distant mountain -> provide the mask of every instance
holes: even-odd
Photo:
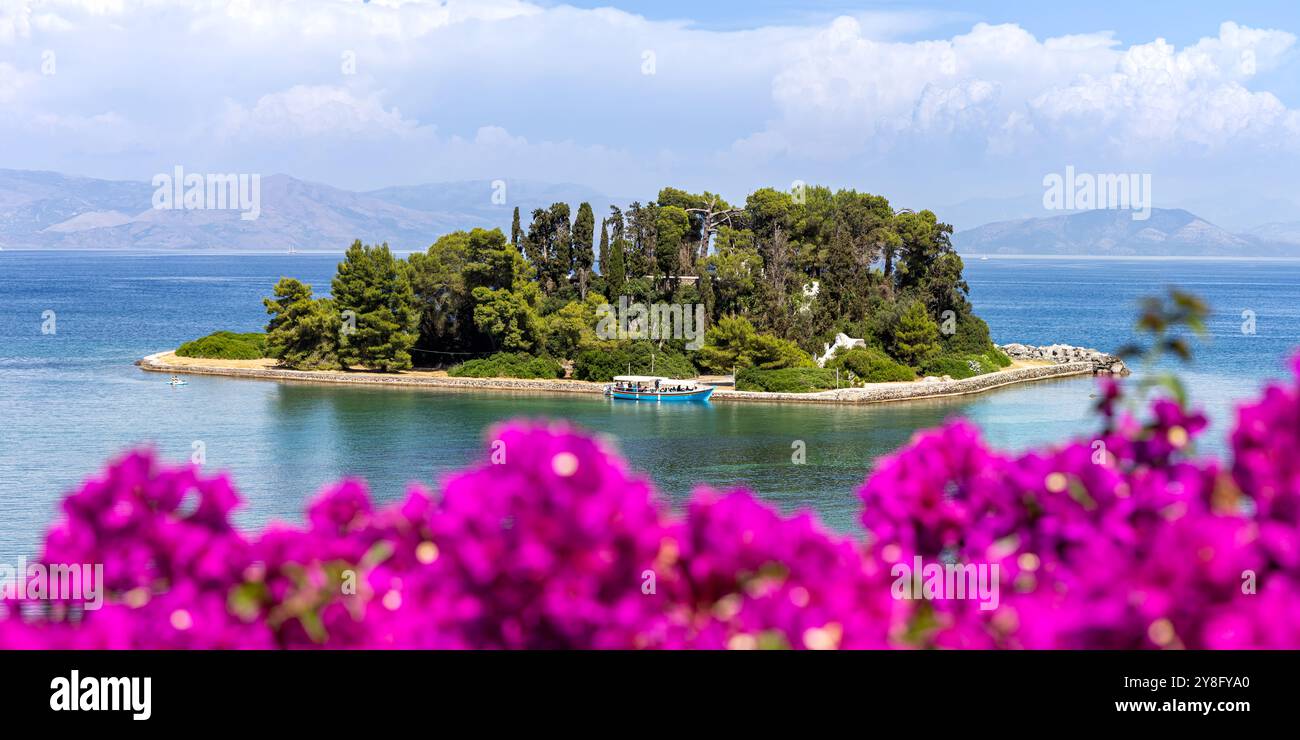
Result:
[[[973,228],[980,225],[995,222],[1026,219],[1048,215],[1050,213],[1043,207],[1043,197],[1041,193],[1031,193],[1025,195],[1001,198],[979,197],[932,209],[943,221],[952,225],[959,231]],[[1050,215],[1060,215],[1059,211]]]
[[[1254,234],[1236,235],[1182,209],[1152,209],[1148,220],[1133,220],[1131,210],[1093,210],[1055,216],[995,222],[956,233],[952,240],[959,252],[983,254],[1020,254],[1128,256],[1294,256],[1300,252],[1273,238]]]
[[[51,172],[0,170],[0,248],[117,249],[343,250],[354,240],[386,242],[399,251],[423,249],[444,233],[479,226],[509,228],[514,207],[519,206],[525,226],[532,210],[558,201],[569,202],[575,214],[580,201],[590,201],[599,218],[607,213],[610,202],[621,202],[582,186],[507,180],[504,204],[493,203],[493,181],[474,181],[387,188],[369,193],[358,193],[277,174],[260,179],[260,212],[255,220],[244,220],[240,210],[154,209],[155,188],[149,183],[73,177]]]
[[[1285,244],[1300,245],[1300,221],[1292,221],[1288,222],[1274,222],[1261,225],[1252,229],[1248,232],[1251,236],[1265,241]]]
[[[1290,198],[1280,194],[1275,196],[1255,195],[1248,199],[1225,198],[1222,193],[1213,192],[1207,195],[1179,200],[1179,205],[1228,230],[1240,234],[1253,233],[1253,228],[1265,223],[1289,218],[1300,211],[1300,199]]]

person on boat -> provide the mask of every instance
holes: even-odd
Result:
[[[175,384],[180,382],[180,380],[178,376],[173,375],[170,379],[170,381],[168,382]]]

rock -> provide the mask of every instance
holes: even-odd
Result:
[[[1044,360],[1057,364],[1064,364],[1076,362],[1087,362],[1093,364],[1094,374],[1128,375],[1129,371],[1124,362],[1118,357],[1089,348],[1085,348],[1062,344],[1040,346],[1024,345],[1017,342],[998,346],[1007,356],[1014,360]]]
[[[824,367],[826,362],[832,358],[837,350],[842,349],[850,349],[858,347],[865,347],[867,343],[862,339],[858,339],[852,338],[842,333],[837,333],[834,344],[824,344],[824,353],[817,361],[818,367]]]

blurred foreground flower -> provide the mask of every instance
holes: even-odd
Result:
[[[1097,438],[1013,456],[989,450],[974,427],[961,421],[918,435],[908,447],[882,459],[862,488],[864,537],[849,540],[827,534],[808,513],[785,517],[747,492],[699,491],[680,517],[664,510],[649,485],[596,439],[563,426],[511,424],[493,432],[507,454],[502,464],[484,463],[447,479],[438,495],[415,487],[400,504],[375,510],[362,483],[349,480],[327,489],[309,506],[303,527],[274,524],[250,538],[228,522],[238,498],[225,476],[204,477],[194,468],[164,468],[146,451],[129,454],[63,501],[64,518],[48,532],[42,564],[103,563],[103,609],[89,609],[79,599],[9,599],[0,603],[0,648],[883,648],[1177,648],[1300,647],[1300,360],[1290,385],[1269,387],[1260,401],[1240,409],[1230,469],[1190,454],[1206,419],[1169,400],[1155,401],[1145,422],[1116,411],[1117,385],[1105,388],[1105,432]],[[946,592],[920,599],[898,597],[900,567],[915,562],[997,568],[997,597],[983,602]]]

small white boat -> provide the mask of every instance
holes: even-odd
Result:
[[[713,386],[704,385],[691,380],[680,380],[656,376],[625,375],[613,377],[613,383],[605,387],[606,394],[616,399],[625,400],[674,402],[679,401],[707,401],[714,390]]]
[[[187,385],[187,381],[182,379],[174,378],[167,381],[167,384],[171,386],[182,386]]]

